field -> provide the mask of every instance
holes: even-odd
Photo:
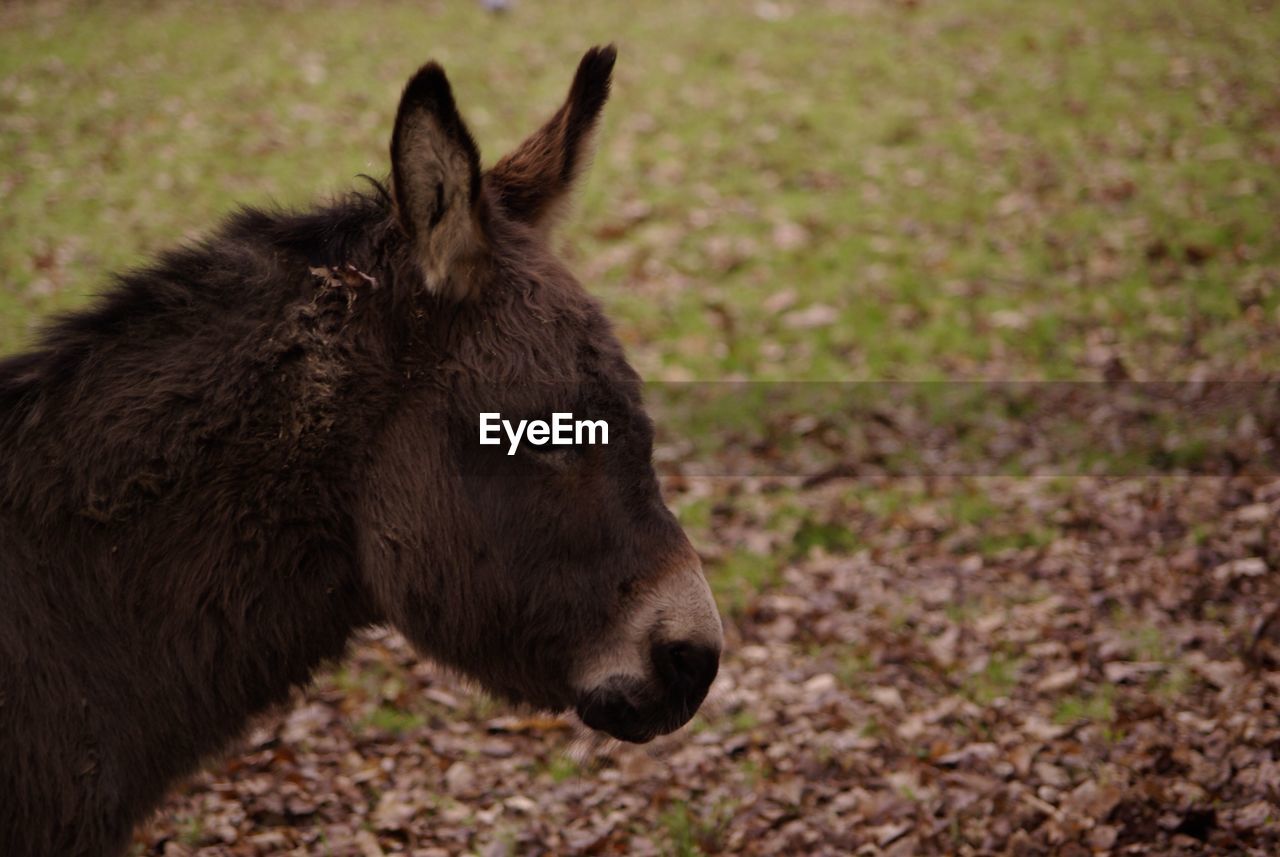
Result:
[[[578,276],[607,306],[640,374],[673,390],[689,382],[944,382],[1137,382],[1239,381],[1274,396],[1280,360],[1280,4],[1210,0],[1032,0],[581,3],[522,1],[501,15],[459,2],[7,4],[0,13],[0,354],[31,343],[42,320],[109,286],[109,274],[207,229],[239,203],[299,206],[387,173],[387,139],[400,86],[426,58],[442,61],[489,164],[557,106],[582,50],[616,41],[620,59],[594,165],[559,241]],[[1184,442],[1139,463],[1116,449],[1036,475],[974,464],[949,472],[839,444],[835,467],[780,475],[767,445],[742,442],[725,465],[714,425],[696,438],[663,437],[667,497],[701,551],[726,621],[728,651],[710,702],[687,730],[644,748],[591,745],[565,720],[509,711],[417,660],[394,633],[376,631],[286,710],[259,723],[241,747],[184,785],[137,837],[136,854],[894,853],[1274,853],[1280,846],[1280,488],[1274,420],[1232,422],[1229,444],[1207,449]],[[876,417],[914,450],[910,416],[888,401]],[[758,424],[734,412],[724,417],[749,435]]]

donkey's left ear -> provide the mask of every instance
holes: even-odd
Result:
[[[406,86],[399,105],[391,145],[392,182],[398,222],[411,242],[428,291],[463,298],[466,287],[477,278],[470,275],[485,256],[479,150],[457,110],[447,76],[438,64],[430,63],[422,67]]]
[[[540,229],[547,229],[563,210],[574,183],[590,157],[594,134],[603,107],[609,95],[616,50],[613,45],[589,49],[580,62],[565,103],[542,127],[492,168],[485,178],[508,216]]]

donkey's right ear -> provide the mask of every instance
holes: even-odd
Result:
[[[398,222],[410,241],[428,291],[463,298],[477,266],[485,256],[479,150],[457,110],[447,77],[440,66],[433,62],[423,66],[407,84],[400,101],[391,142],[392,188]]]
[[[556,220],[591,154],[594,133],[611,88],[611,77],[617,54],[613,45],[591,48],[582,58],[565,102],[543,126],[490,170],[487,180],[495,189],[500,203],[508,216],[544,231]]]

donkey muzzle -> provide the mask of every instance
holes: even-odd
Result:
[[[579,678],[580,697],[575,710],[586,725],[621,740],[639,743],[678,729],[692,717],[705,698],[717,674],[723,637],[722,626],[709,587],[695,559],[669,574],[635,604],[608,644],[601,647]]]
[[[651,649],[652,678],[615,676],[584,696],[577,706],[577,714],[587,726],[624,741],[642,743],[680,728],[692,717],[703,701],[718,671],[720,649],[703,643],[679,640],[654,643]]]

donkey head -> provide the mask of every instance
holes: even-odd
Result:
[[[404,297],[402,347],[395,361],[399,399],[382,430],[360,491],[361,570],[382,612],[422,651],[511,701],[559,710],[575,708],[586,725],[637,743],[676,729],[693,716],[716,674],[722,637],[720,621],[696,553],[662,500],[651,460],[653,432],[641,400],[640,384],[601,310],[552,252],[548,235],[590,153],[591,139],[609,90],[615,52],[611,46],[584,55],[565,104],[533,135],[486,172],[441,67],[427,64],[406,84],[391,140],[393,215],[385,273]],[[550,418],[556,412],[607,422],[608,444],[495,446],[480,445],[480,414],[496,412],[510,420]]]

